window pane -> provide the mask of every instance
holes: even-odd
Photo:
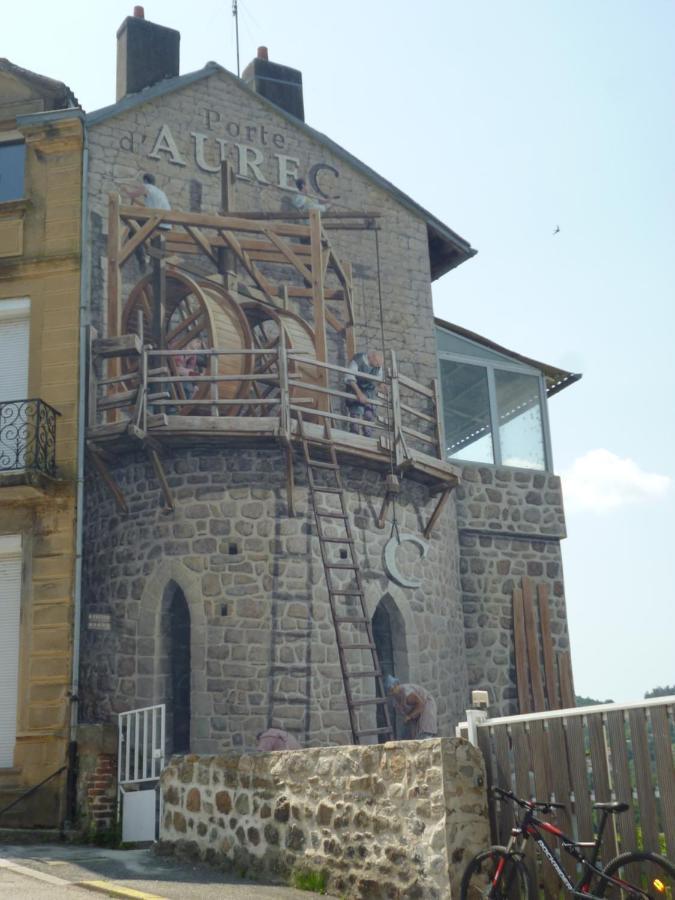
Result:
[[[24,172],[25,146],[22,142],[15,144],[0,144],[0,202],[23,198],[24,194]]]
[[[487,370],[483,367],[440,359],[441,388],[443,407],[447,458],[478,462],[493,463],[492,434],[490,420]]]
[[[496,397],[499,419],[499,435],[502,461],[504,465],[526,468],[545,469],[545,457],[539,387],[539,377],[495,370]]]

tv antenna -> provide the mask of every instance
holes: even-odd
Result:
[[[239,39],[238,16],[238,0],[232,0],[232,14],[235,20],[236,49],[237,69],[237,76],[240,77],[240,54]]]

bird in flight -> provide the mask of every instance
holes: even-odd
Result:
[[[559,225],[557,225],[553,233],[553,235],[555,235],[560,232],[560,228]]]

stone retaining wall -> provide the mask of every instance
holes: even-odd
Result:
[[[345,746],[290,752],[243,755],[174,757],[162,776],[164,811],[160,834],[162,848],[251,875],[287,882],[295,869],[325,870],[329,892],[351,898],[422,898],[432,900],[458,895],[462,870],[473,854],[489,843],[484,768],[481,753],[471,745],[459,739],[437,739],[367,747]]]

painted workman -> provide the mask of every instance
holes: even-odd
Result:
[[[317,209],[321,212],[325,212],[328,208],[328,204],[320,201],[308,193],[305,179],[299,177],[295,182],[298,193],[293,196],[292,203],[293,208],[297,211],[302,212],[308,211],[312,209]]]
[[[171,210],[169,199],[165,192],[157,186],[155,176],[151,173],[143,173],[141,184],[134,188],[122,188],[133,201],[142,198],[145,208]],[[145,269],[147,260],[143,245],[140,245],[136,250],[135,255],[139,263],[141,270]],[[158,228],[163,231],[171,230],[171,224],[162,222]]]
[[[256,749],[260,751],[277,751],[300,750],[301,746],[295,737],[282,729],[271,727],[257,734],[256,739]]]
[[[430,693],[423,687],[413,684],[403,684],[394,676],[386,675],[384,681],[386,694],[393,700],[396,713],[400,715],[407,726],[407,739],[420,740],[438,736],[437,715],[436,702]]]
[[[377,379],[381,382],[383,375],[383,354],[376,350],[369,350],[364,353],[357,353],[349,363],[350,374],[345,377],[345,388],[348,393],[354,394],[354,399],[345,401],[349,417],[362,421],[351,423],[350,430],[354,433],[370,437],[373,433],[373,429],[367,423],[374,421],[376,417],[374,402],[379,385]],[[359,377],[364,375],[371,376],[370,378]]]

